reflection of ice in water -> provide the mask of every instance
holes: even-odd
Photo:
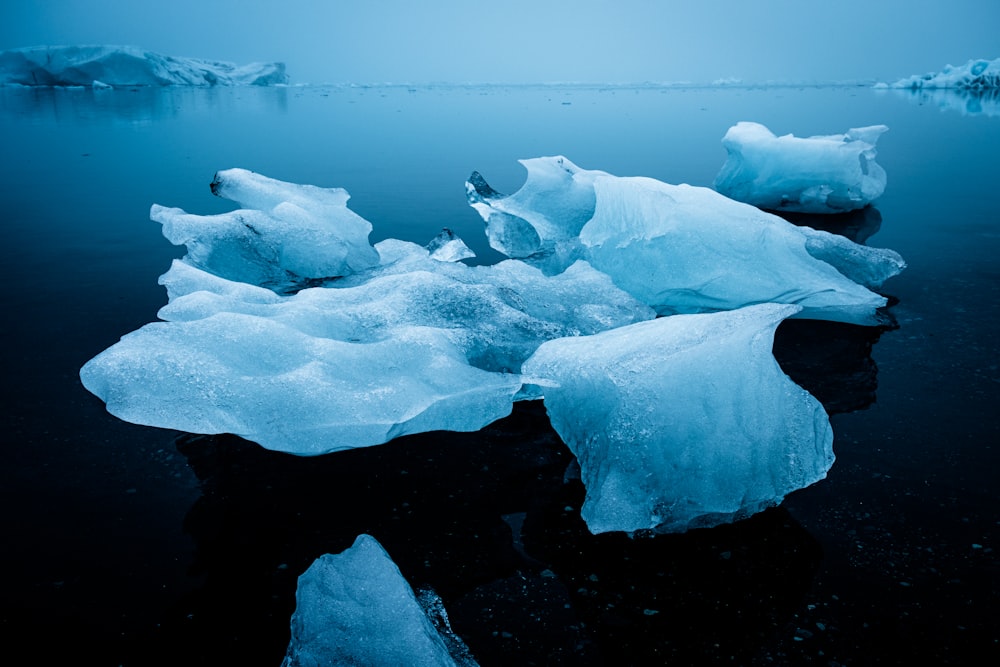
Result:
[[[979,90],[952,88],[897,89],[893,88],[894,93],[919,104],[932,104],[946,111],[956,111],[964,115],[983,115],[993,117],[1000,117],[1000,89]]]

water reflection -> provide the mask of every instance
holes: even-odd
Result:
[[[541,403],[521,403],[512,415],[475,434],[435,433],[401,438],[386,445],[313,458],[301,458],[270,452],[234,437],[183,436],[177,444],[202,482],[203,494],[188,514],[185,528],[197,541],[193,573],[204,576],[204,587],[180,603],[153,638],[145,638],[135,651],[166,651],[241,664],[260,663],[267,653],[277,665],[287,643],[297,577],[321,554],[342,551],[363,531],[379,539],[414,588],[429,586],[442,596],[455,629],[482,664],[608,664],[609,655],[632,664],[667,658],[689,664],[719,662],[760,651],[761,640],[789,624],[822,558],[818,545],[783,509],[770,510],[738,524],[677,535],[632,540],[621,534],[590,535],[578,512],[585,492],[581,483],[565,474],[573,458],[549,426]]]
[[[284,87],[220,87],[198,88],[172,87],[138,87],[110,90],[87,88],[0,86],[0,114],[25,117],[36,123],[72,122],[102,125],[109,124],[144,124],[186,115],[241,113],[257,111],[269,113],[286,113],[288,108],[288,89]]]
[[[947,89],[892,89],[893,93],[921,105],[927,104],[937,106],[943,111],[956,111],[964,115],[983,115],[993,117],[1000,116],[1000,89],[968,89],[951,88]]]

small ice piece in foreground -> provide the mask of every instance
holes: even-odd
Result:
[[[865,247],[826,232],[797,227],[777,216],[726,197],[710,189],[685,185],[672,185],[644,177],[602,177],[593,182],[598,199],[594,215],[580,233],[585,256],[595,268],[610,275],[617,285],[662,315],[730,310],[762,302],[790,303],[802,306],[800,317],[869,325],[880,323],[877,311],[888,301],[865,286],[875,287],[904,268],[906,264],[895,251]]]
[[[299,577],[296,593],[296,608],[291,620],[291,638],[282,667],[316,667],[321,665],[416,666],[472,666],[476,664],[456,635],[442,635],[420,605],[412,589],[381,545],[371,536],[362,533],[351,547],[340,553],[321,556]],[[451,652],[448,644],[459,644],[458,656]]]
[[[110,413],[132,423],[206,434],[234,433],[270,449],[302,455],[314,455],[383,443],[402,435],[438,430],[475,431],[509,414],[521,383],[517,375],[474,369],[441,329],[402,326],[381,332],[381,340],[367,343],[346,342],[310,335],[274,319],[229,312],[218,312],[200,320],[148,324],[127,336],[85,364],[79,374],[85,387],[105,402]]]
[[[895,82],[889,86],[893,88],[920,89],[940,89],[949,88],[973,90],[993,90],[1000,89],[1000,58],[991,61],[983,59],[969,60],[966,64],[959,66],[947,65],[942,71],[908,77]]]
[[[586,492],[582,515],[592,533],[650,530],[672,533],[734,521],[779,503],[789,493],[823,479],[834,461],[832,428],[821,404],[784,374],[772,355],[773,333],[780,322],[800,309],[795,305],[762,304],[722,313],[672,316],[583,337],[557,339],[543,344],[522,367],[523,379],[541,386],[552,425],[579,461]]]
[[[840,213],[862,208],[881,196],[886,186],[886,172],[875,162],[877,138],[889,128],[883,125],[851,129],[845,134],[799,138],[792,135],[776,136],[763,124],[743,121],[727,130],[722,142],[727,152],[727,160],[713,183],[717,191],[733,199],[771,210],[817,213]]]
[[[232,63],[163,55],[130,46],[96,45],[77,45],[73,46],[38,46],[0,52],[0,85],[11,84],[30,86],[87,86],[101,83],[108,87],[141,86],[231,86],[254,85],[263,86],[288,84],[284,63],[255,63],[239,66]]]
[[[432,259],[445,262],[456,262],[477,256],[451,229],[445,228],[439,234],[427,244],[426,248],[429,252]]]
[[[153,205],[150,213],[151,219],[163,225],[163,234],[172,244],[188,246],[185,261],[226,279],[268,286],[347,275],[377,265],[380,259],[368,239],[372,227],[369,222],[346,207],[350,195],[341,188],[326,188],[282,182],[242,169],[229,169],[217,173],[211,185],[213,194],[239,203],[243,209],[221,214],[204,216],[187,213],[180,209]]]

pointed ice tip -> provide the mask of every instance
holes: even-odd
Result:
[[[468,182],[472,187],[478,196],[484,199],[495,199],[504,197],[504,195],[496,191],[489,185],[481,174],[477,171],[473,171],[468,180]]]

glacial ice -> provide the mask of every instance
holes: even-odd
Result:
[[[524,380],[541,386],[552,425],[577,458],[587,495],[581,512],[591,532],[638,531],[677,532],[729,522],[779,503],[785,495],[822,479],[833,463],[832,429],[821,403],[786,377],[771,353],[775,327],[799,309],[797,305],[761,304],[721,313],[671,316],[587,336],[556,339],[543,344],[523,366]]]
[[[726,196],[764,209],[814,213],[840,213],[862,208],[881,196],[886,186],[886,172],[875,160],[877,138],[889,128],[883,125],[849,129],[845,134],[800,138],[792,135],[776,136],[763,124],[743,121],[728,129],[722,141],[727,153],[726,161],[714,182],[715,189]]]
[[[951,88],[983,91],[1000,89],[1000,58],[994,60],[974,59],[960,66],[947,65],[943,70],[922,75],[914,75],[897,81],[889,86],[893,88],[918,89],[940,89]]]
[[[402,435],[436,430],[475,431],[510,413],[513,399],[521,384],[518,375],[491,372],[472,367],[444,330],[400,325],[373,342],[349,342],[309,334],[279,320],[233,312],[219,312],[208,317],[188,321],[151,323],[128,335],[83,366],[80,375],[85,387],[104,401],[109,412],[129,422],[205,434],[232,433],[256,442],[266,448],[308,456],[383,443]]]
[[[646,177],[618,177],[599,171],[584,171],[562,156],[524,161],[529,173],[523,190],[507,197],[494,192],[480,176],[467,186],[470,202],[491,228],[500,219],[506,232],[503,244],[490,242],[496,249],[537,247],[536,254],[527,253],[524,261],[536,263],[548,272],[561,270],[565,263],[583,259],[612,278],[615,284],[662,315],[726,310],[763,302],[794,303],[804,307],[798,316],[868,325],[879,322],[877,311],[887,299],[869,290],[902,270],[906,264],[895,251],[865,247],[829,233],[792,225],[779,217],[728,198],[708,188],[668,184]],[[549,198],[556,202],[539,213],[529,203]],[[511,238],[515,229],[530,239],[526,243]]]
[[[347,208],[349,194],[341,188],[326,188],[282,182],[242,169],[218,171],[210,187],[215,195],[238,203],[245,208],[212,216],[191,215],[180,209],[153,205],[150,217],[163,225],[163,234],[173,244],[187,246],[187,261],[222,277],[259,285],[282,286],[303,281],[342,276],[378,265],[378,254],[367,240],[373,227],[368,221]]]
[[[391,239],[370,247],[367,240],[371,224],[346,209],[347,192],[284,183],[240,170],[230,170],[216,175],[215,192],[257,208],[204,217],[154,205],[150,213],[170,240],[188,245],[189,253],[160,278],[170,300],[158,313],[161,320],[129,334],[81,368],[83,385],[106,402],[109,412],[131,422],[198,433],[234,433],[272,449],[306,455],[379,444],[404,434],[437,430],[474,431],[508,414],[521,386],[518,374],[521,364],[541,343],[552,338],[588,334],[656,317],[654,312],[615,286],[610,278],[581,260],[553,277],[517,260],[476,268],[453,260],[461,239],[448,234],[448,262],[424,246]],[[314,278],[339,272],[343,263],[346,276],[311,287],[275,291],[270,289],[290,276]],[[339,253],[332,264],[322,241]]]
[[[439,261],[454,262],[460,261],[464,259],[474,258],[475,254],[452,230],[445,228],[442,232],[428,243],[426,247],[430,254],[431,258]]]
[[[0,52],[0,85],[121,87],[128,86],[227,86],[250,85],[268,86],[289,83],[284,63],[256,63],[240,66],[230,63],[162,55],[129,46],[83,45],[79,46],[39,46]]]
[[[675,531],[737,519],[776,503],[786,494],[822,478],[832,462],[830,427],[819,404],[783,374],[770,353],[774,330],[785,317],[809,317],[872,325],[885,299],[869,291],[905,267],[898,254],[804,227],[702,188],[585,170],[560,157],[525,160],[529,180],[519,192],[505,198],[474,174],[466,194],[487,223],[491,245],[525,256],[482,267],[462,262],[472,252],[448,229],[425,246],[392,238],[370,245],[371,224],[347,208],[347,191],[286,183],[236,168],[217,173],[212,190],[244,207],[226,214],[200,216],[156,205],[150,211],[168,239],[189,251],[160,278],[169,298],[157,321],[129,334],[82,366],[80,380],[117,416],[131,422],[198,433],[233,433],[279,451],[307,456],[379,444],[405,434],[437,430],[474,431],[510,413],[514,401],[543,398],[557,430],[580,460],[589,494],[584,514],[592,531]]]
[[[477,664],[463,643],[448,627],[437,628],[396,565],[378,542],[371,536],[362,533],[351,547],[338,554],[327,554],[317,559],[299,578],[296,593],[296,608],[291,621],[291,638],[282,667],[316,667],[320,665],[370,665],[473,666]]]

